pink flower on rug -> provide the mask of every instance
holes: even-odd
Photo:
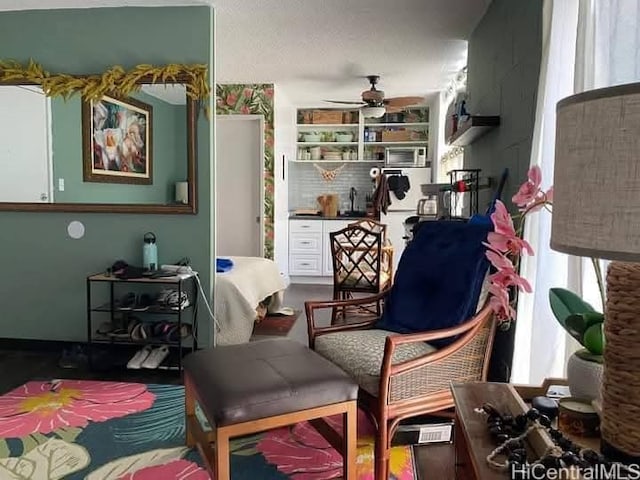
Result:
[[[119,480],[210,480],[210,477],[206,470],[194,463],[183,459],[180,459],[161,465],[146,467],[121,477]]]
[[[256,446],[269,463],[276,465],[279,471],[290,476],[293,480],[323,480],[341,477],[343,460],[341,455],[329,445],[326,441],[307,421],[288,428],[281,428],[267,432]],[[358,411],[358,443],[356,480],[372,480],[374,473],[373,460],[374,430],[364,413]],[[391,450],[390,467],[391,473],[399,480],[413,480],[413,471],[411,451],[408,447],[396,447]],[[342,434],[342,424],[338,415],[324,419],[338,432]]]
[[[90,421],[102,422],[145,410],[152,406],[156,396],[147,390],[145,384],[94,381],[56,380],[49,382],[30,382],[0,397],[0,438],[8,438],[23,437],[37,432],[46,434],[63,427],[86,427]]]

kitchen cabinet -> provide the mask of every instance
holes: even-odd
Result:
[[[319,109],[305,108],[297,110],[297,154],[294,162],[342,162],[353,161],[383,164],[385,159],[385,148],[391,146],[424,147],[428,152],[429,122],[429,107],[408,109],[402,112],[385,114],[381,119],[365,119],[359,109]],[[427,152],[426,158],[431,157]]]
[[[333,264],[329,234],[340,230],[346,227],[351,223],[357,221],[357,219],[350,219],[348,220],[326,220],[322,221],[323,225],[323,244],[322,248],[323,254],[323,276],[333,276]]]
[[[289,219],[289,276],[319,277],[331,277],[333,273],[329,233],[340,230],[358,219],[357,218],[324,220],[315,218],[311,219]]]

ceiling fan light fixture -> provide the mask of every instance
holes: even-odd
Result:
[[[379,106],[365,106],[361,108],[362,115],[363,113],[364,118],[379,118],[384,115],[386,111],[385,107]]]

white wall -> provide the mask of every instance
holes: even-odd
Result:
[[[288,182],[289,178],[288,161],[294,158],[296,151],[296,109],[282,89],[274,84],[274,177],[274,259],[282,273],[288,276]]]

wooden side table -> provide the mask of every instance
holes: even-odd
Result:
[[[486,462],[486,458],[496,447],[487,429],[486,416],[475,410],[488,401],[501,412],[508,413],[514,416],[526,412],[529,408],[519,395],[513,385],[503,383],[475,382],[476,383],[453,384],[451,388],[455,404],[456,419],[455,424],[456,479],[463,480],[504,480],[509,478],[509,474],[491,468]],[[527,442],[535,455],[542,456],[553,444],[550,438],[543,432],[534,432],[527,437]]]

